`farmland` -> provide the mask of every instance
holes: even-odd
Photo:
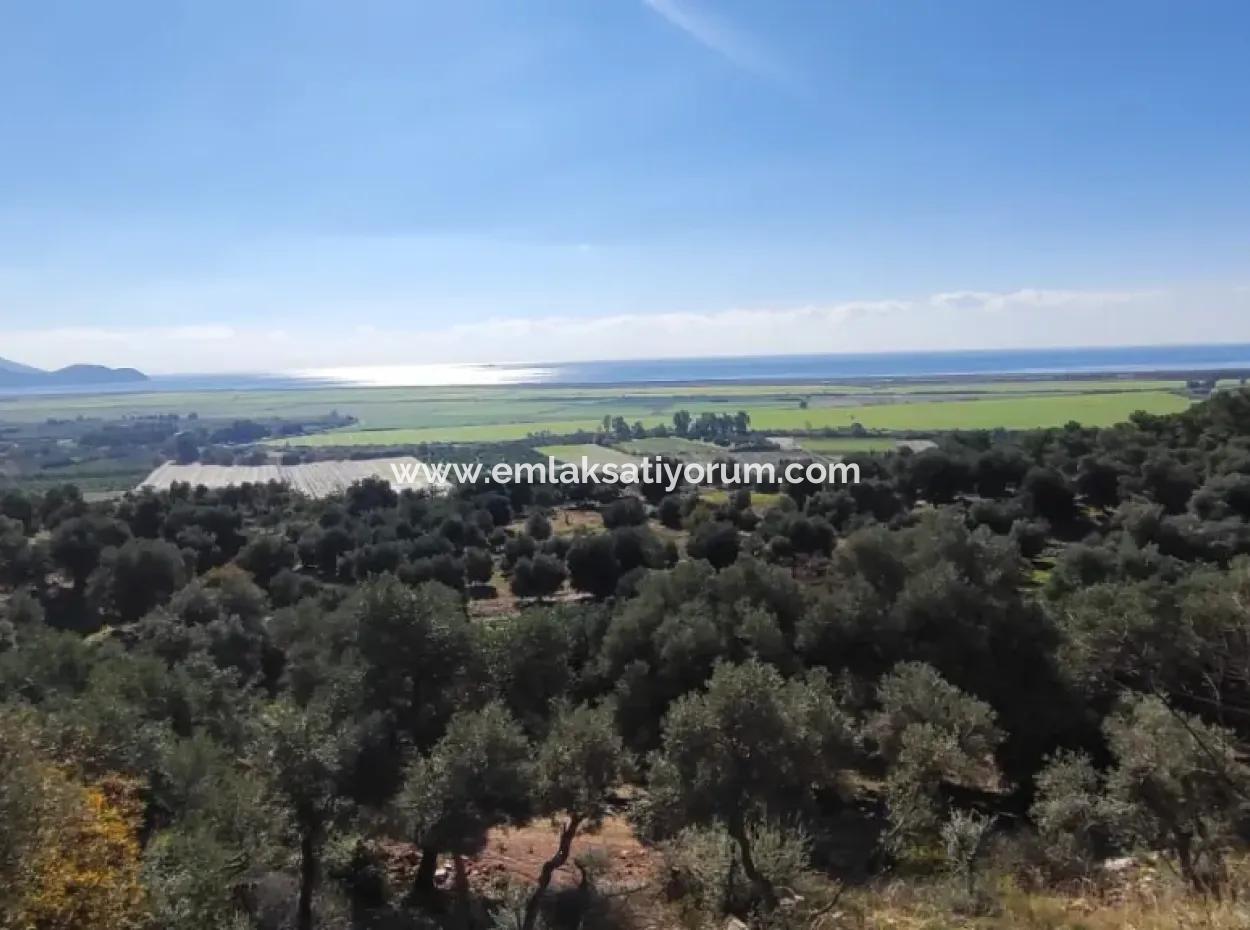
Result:
[[[394,484],[393,466],[405,466],[410,470],[419,463],[411,456],[363,461],[342,461],[307,463],[294,465],[231,466],[165,463],[154,470],[142,483],[143,487],[166,490],[175,482],[211,488],[217,488],[246,483],[263,483],[274,481],[289,484],[291,488],[312,498],[324,498],[342,492],[356,482],[373,477]]]
[[[1138,410],[1160,415],[1185,409],[1192,402],[1183,382],[1150,379],[887,380],[852,384],[771,384],[739,383],[600,386],[538,385],[503,387],[333,387],[0,397],[0,448],[7,463],[0,482],[40,488],[71,480],[90,491],[114,492],[134,487],[155,465],[173,458],[174,437],[193,430],[209,448],[198,461],[211,465],[279,468],[276,462],[415,453],[426,458],[480,457],[488,446],[509,461],[559,448],[576,458],[587,449],[597,461],[623,462],[647,454],[706,461],[725,454],[725,433],[695,429],[682,436],[662,434],[657,427],[672,427],[675,412],[688,411],[691,421],[725,422],[742,410],[749,418],[749,432],[782,438],[781,448],[824,456],[889,451],[902,439],[928,438],[944,430],[1050,427],[1074,420],[1093,427],[1123,421]],[[239,425],[263,424],[260,440],[213,439]],[[776,458],[776,451],[738,452],[740,459]],[[144,439],[156,428],[161,439]],[[734,426],[735,443],[744,434]]]
[[[868,429],[893,430],[1026,429],[1056,426],[1074,420],[1088,426],[1104,426],[1123,421],[1138,410],[1159,414],[1180,412],[1190,404],[1186,398],[1170,392],[1151,391],[1060,396],[999,397],[991,399],[960,401],[918,401],[803,410],[763,409],[752,413],[752,426],[767,430],[809,430],[850,427],[857,423]]]
[[[445,430],[481,425],[536,426],[546,424],[598,424],[605,415],[622,416],[630,421],[668,419],[676,409],[720,411],[746,409],[754,416],[768,411],[799,412],[803,403],[811,417],[832,416],[828,411],[873,405],[957,401],[1050,399],[1060,403],[1071,398],[1119,398],[1122,406],[1159,404],[1159,396],[1183,396],[1184,382],[1151,380],[1031,381],[981,381],[954,379],[943,381],[893,381],[859,385],[747,384],[594,387],[544,386],[431,388],[315,387],[292,389],[0,397],[0,423],[35,423],[50,419],[114,419],[194,412],[201,417],[298,419],[335,412],[355,417],[358,430],[441,428]]]
[[[668,421],[676,410],[727,412],[742,408],[750,415],[752,428],[780,432],[847,429],[858,423],[866,429],[908,431],[1009,428],[1022,429],[1057,426],[1073,419],[1091,427],[1121,422],[1138,409],[1159,415],[1185,409],[1190,401],[1180,393],[1156,390],[1069,394],[1050,392],[1034,395],[1004,392],[977,399],[935,400],[929,395],[886,394],[870,403],[800,407],[792,399],[784,405],[778,395],[742,396],[738,407],[666,397],[641,406],[638,398],[624,393],[617,404],[596,400],[603,410],[649,428]],[[489,442],[515,440],[546,434],[556,436],[595,431],[603,418],[575,417],[580,400],[545,405],[550,418],[525,419],[534,415],[534,403],[523,398],[510,402],[493,398],[480,404],[462,401],[459,423],[447,403],[436,414],[447,423],[417,425],[433,415],[415,404],[409,415],[415,425],[396,428],[351,429],[286,440],[287,445],[332,446],[420,444],[427,442]],[[368,420],[367,408],[360,415]]]
[[[857,453],[885,452],[895,450],[897,443],[890,438],[866,437],[803,437],[798,443],[799,448],[807,452],[837,455]]]
[[[771,492],[751,491],[751,503],[752,507],[762,512],[777,504],[783,496],[779,493]],[[702,500],[714,505],[721,505],[727,503],[730,499],[729,491],[718,488],[709,488],[701,491],[699,495]]]
[[[616,464],[620,465],[636,463],[638,459],[634,456],[610,447],[592,443],[578,444],[554,445],[537,447],[536,451],[562,462],[578,464],[584,459],[591,464],[596,465]]]
[[[620,448],[634,455],[647,456],[661,456],[700,461],[714,459],[724,454],[724,449],[711,443],[691,440],[680,437],[669,436],[631,440],[617,444]]]
[[[594,431],[598,421],[588,420],[555,420],[538,422],[506,422],[458,426],[432,426],[409,428],[354,430],[331,432],[282,440],[281,445],[318,447],[329,446],[410,445],[439,442],[466,443],[499,442],[516,440],[547,434],[555,436]]]

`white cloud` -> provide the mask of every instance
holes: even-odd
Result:
[[[343,306],[339,325],[270,319],[254,325],[212,323],[167,327],[106,327],[30,329],[4,332],[0,356],[46,368],[86,361],[158,372],[253,372],[380,365],[480,363],[529,363],[632,358],[1199,343],[1250,342],[1250,288],[1234,285],[1184,289],[959,291],[920,297],[779,308],[735,308],[704,312],[681,311],[610,315],[488,319],[438,328],[411,328],[370,323],[366,307]]]
[[[700,7],[692,0],[642,0],[645,5],[700,44],[720,55],[740,68],[788,84],[791,78],[784,67],[761,49],[755,41]]]

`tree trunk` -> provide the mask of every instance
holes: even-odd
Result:
[[[471,907],[470,890],[467,873],[463,857],[457,854],[453,856],[454,874],[454,885],[456,896],[456,911],[460,922],[460,926],[466,930],[471,926]]]
[[[1179,831],[1174,831],[1174,846],[1176,851],[1181,873],[1184,879],[1198,895],[1211,895],[1220,901],[1221,895],[1217,882],[1200,870],[1194,856],[1192,835]]]
[[[768,909],[776,907],[778,901],[775,889],[772,884],[758,869],[752,857],[748,835],[742,816],[739,814],[732,817],[728,825],[728,831],[731,837],[738,845],[744,872]]]
[[[574,815],[562,830],[558,848],[554,856],[545,862],[542,868],[536,889],[527,902],[522,926],[522,930],[533,930],[536,924],[542,899],[555,872],[567,862],[576,833],[580,825],[582,817]]]
[[[412,894],[413,899],[427,898],[433,895],[435,891],[434,879],[438,861],[439,850],[424,846],[421,851],[421,857],[415,879]]]
[[[1201,884],[1193,866],[1189,837],[1185,836],[1178,838],[1176,844],[1180,869],[1183,877],[1194,891],[1202,892]]]
[[[313,930],[312,900],[316,884],[317,872],[317,860],[315,839],[312,832],[308,831],[301,836],[301,849],[299,895],[297,910],[297,930]]]

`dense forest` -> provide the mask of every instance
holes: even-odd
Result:
[[[1215,926],[1235,925],[1250,829],[1250,391],[1224,391],[1176,416],[1139,415],[1114,428],[949,434],[935,450],[856,456],[863,481],[844,487],[731,488],[716,496],[689,489],[481,485],[431,497],[368,481],[331,500],[310,501],[279,485],[137,493],[93,504],[70,486],[3,494],[0,511],[0,927],[27,930],[496,927],[872,927],[875,902],[908,886],[950,917],[925,926],[1090,926],[1008,916],[1011,896],[1093,887],[1129,857],[1151,862]],[[651,870],[635,884],[617,882],[591,845],[606,825],[626,825]],[[538,869],[486,875],[474,865],[504,831],[536,826]],[[505,587],[508,610],[479,610]]]

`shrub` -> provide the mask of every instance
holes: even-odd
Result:
[[[528,535],[534,539],[541,542],[548,539],[552,533],[552,528],[550,520],[543,513],[536,511],[527,519],[525,526],[525,530]]]
[[[1082,875],[1091,871],[1104,848],[1108,812],[1100,791],[1099,777],[1088,757],[1082,753],[1064,751],[1051,758],[1036,779],[1036,797],[1030,811],[1042,842],[1042,850],[1050,869],[1060,875]]]
[[[670,896],[679,898],[683,908],[704,919],[748,912],[760,906],[753,883],[747,880],[738,847],[722,824],[685,828],[662,847],[665,865],[673,883],[668,890]],[[770,884],[779,889],[797,890],[815,878],[810,870],[811,842],[806,832],[800,827],[765,822],[749,826],[748,833],[755,865]]]

